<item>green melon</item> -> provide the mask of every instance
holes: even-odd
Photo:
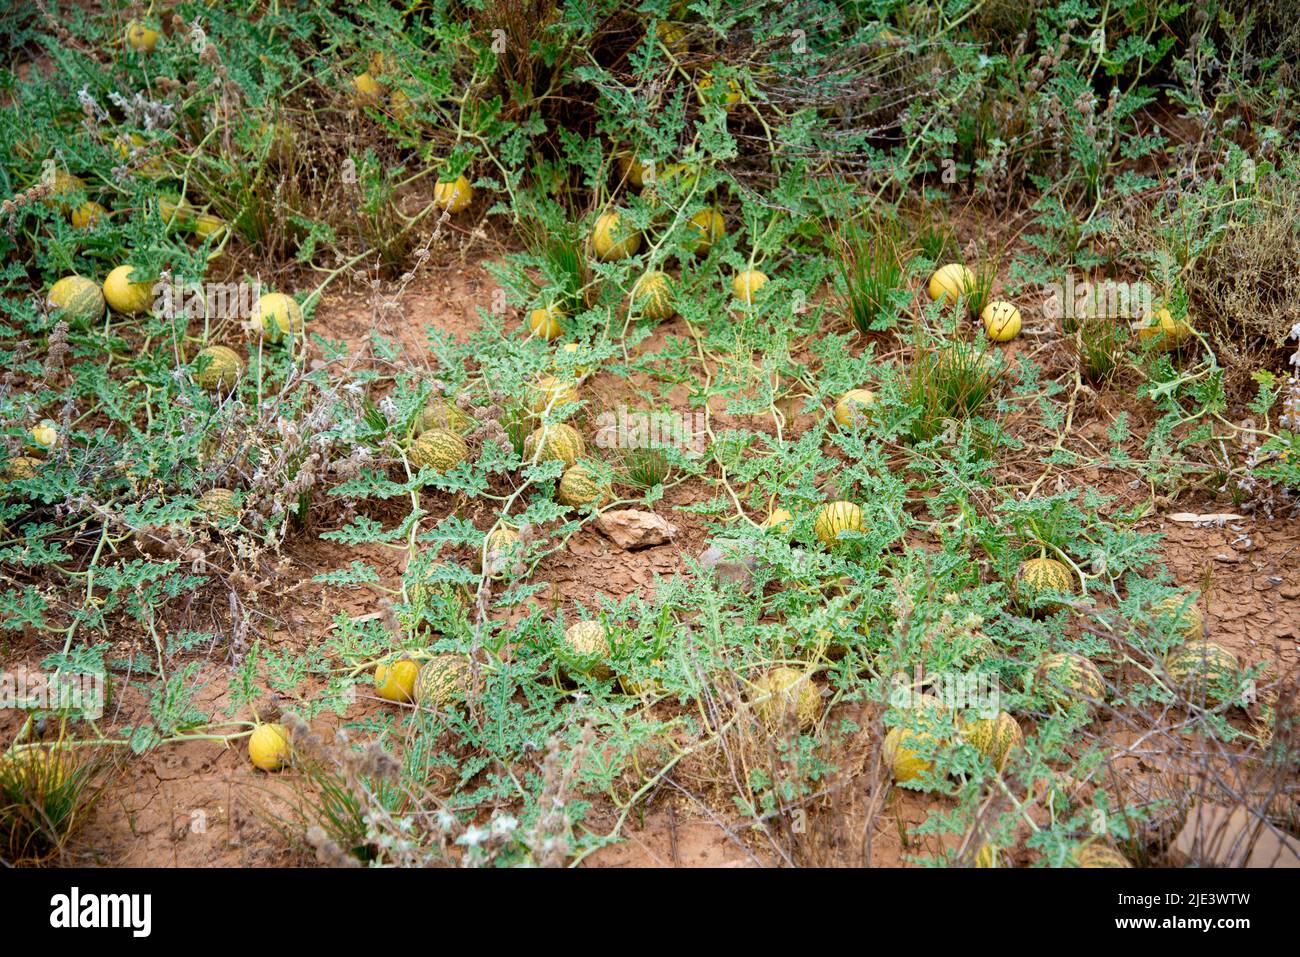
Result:
[[[73,328],[84,328],[97,322],[103,317],[106,309],[106,303],[100,286],[92,280],[76,275],[69,275],[55,282],[47,295],[50,306],[61,311],[61,315]]]
[[[1011,752],[1023,745],[1023,735],[1018,724],[1012,716],[1002,710],[996,717],[988,719],[978,719],[968,723],[962,729],[963,738],[994,764],[998,771],[1003,770]]]
[[[1131,868],[1132,864],[1119,852],[1112,848],[1099,844],[1091,844],[1075,848],[1072,855],[1075,865],[1080,868]]]
[[[440,654],[426,661],[419,671],[415,687],[415,702],[428,710],[435,710],[464,698],[469,688],[470,670],[468,661],[460,655],[450,654]]]
[[[580,674],[603,679],[608,678],[612,673],[609,665],[610,647],[604,626],[599,621],[577,621],[565,631],[556,654],[566,672],[572,676]]]
[[[560,503],[572,508],[580,508],[588,506],[598,509],[607,501],[610,493],[607,485],[601,480],[599,475],[581,464],[574,464],[564,472],[557,490],[557,498]]]
[[[1075,653],[1055,653],[1044,658],[1036,671],[1034,682],[1042,691],[1052,705],[1059,708],[1067,706],[1075,700],[1084,700],[1093,703],[1105,700],[1105,683],[1100,671],[1090,659]]]
[[[1172,681],[1193,701],[1204,701],[1212,706],[1236,699],[1239,689],[1239,668],[1236,656],[1228,649],[1212,641],[1200,640],[1189,642],[1171,654],[1166,664],[1166,670]]]
[[[419,468],[429,467],[440,473],[446,473],[468,460],[470,452],[468,445],[463,437],[450,429],[436,428],[421,433],[410,448],[409,457],[412,464]]]
[[[454,404],[441,397],[433,396],[417,415],[413,424],[413,431],[418,434],[435,429],[447,429],[465,436],[475,427],[475,420]]]
[[[1172,595],[1153,605],[1151,610],[1154,617],[1189,642],[1199,641],[1205,638],[1205,626],[1204,619],[1194,596]]]
[[[239,517],[241,510],[236,493],[228,489],[214,488],[202,494],[197,503],[198,509],[202,512],[209,523],[216,525]]]
[[[1052,600],[1047,596],[1058,593],[1071,593],[1073,589],[1073,579],[1070,571],[1063,563],[1051,558],[1042,557],[1024,561],[1017,570],[1013,583],[1013,592],[1020,605],[1029,613],[1050,614],[1060,609],[1061,603]]]
[[[227,393],[233,390],[243,372],[243,361],[233,349],[222,345],[217,345],[204,348],[196,355],[196,365],[199,370],[196,374],[195,380],[200,387],[206,390]]]
[[[526,462],[535,463],[552,460],[560,460],[570,467],[585,453],[585,445],[581,435],[571,426],[561,423],[542,426],[530,433],[525,441],[523,458]]]
[[[674,296],[671,279],[665,272],[656,270],[643,274],[632,289],[632,301],[634,306],[645,318],[655,321],[667,320],[675,314],[676,310],[673,300]]]

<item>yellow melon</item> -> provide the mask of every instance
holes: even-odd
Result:
[[[999,771],[1003,770],[1008,759],[1013,751],[1023,746],[1024,740],[1022,731],[1013,716],[1002,710],[995,718],[980,718],[965,724],[962,729],[962,737],[985,757],[990,760]]]
[[[153,282],[138,279],[142,272],[129,265],[123,265],[112,270],[105,279],[103,286],[103,295],[110,308],[117,312],[132,316],[142,314],[148,310],[153,301]]]
[[[125,41],[129,47],[137,52],[145,53],[154,51],[161,38],[161,32],[139,21],[131,21],[128,25],[125,32]]]
[[[864,424],[870,417],[872,410],[876,403],[876,395],[868,389],[852,389],[839,398],[835,406],[834,413],[835,421],[844,428],[852,428]]]
[[[594,225],[591,238],[593,250],[597,258],[603,261],[613,261],[634,255],[641,247],[641,234],[624,223],[620,214],[614,210],[600,215]]]
[[[585,675],[601,679],[608,678],[612,672],[609,664],[610,648],[605,628],[599,621],[579,621],[571,625],[565,632],[558,651],[558,657],[566,672],[572,675]]]
[[[1091,660],[1077,653],[1064,652],[1052,654],[1044,658],[1037,668],[1034,678],[1034,683],[1054,707],[1064,707],[1076,700],[1083,700],[1093,704],[1103,701],[1105,697],[1105,683],[1100,671]]]
[[[1091,844],[1075,848],[1072,854],[1074,865],[1080,868],[1131,868],[1132,864],[1117,850],[1101,844]]]
[[[528,320],[528,327],[531,333],[544,340],[550,341],[559,336],[563,330],[562,320],[564,316],[558,306],[552,305],[544,308],[535,309],[530,312]]]
[[[826,545],[830,546],[837,542],[841,533],[845,531],[861,532],[862,528],[862,514],[860,506],[850,501],[835,501],[822,506],[815,519],[814,530],[817,538]]]
[[[969,296],[976,287],[975,275],[965,266],[958,263],[951,263],[940,267],[932,276],[928,285],[928,295],[931,300],[947,304],[956,302],[961,297]]]
[[[567,466],[571,466],[585,453],[585,444],[580,434],[573,427],[563,423],[551,423],[538,428],[528,435],[525,441],[523,458],[526,462],[535,463],[552,460],[563,461]]]
[[[462,175],[453,180],[438,182],[435,187],[434,201],[437,206],[452,214],[458,213],[469,207],[473,200],[473,189],[466,176]]]
[[[281,769],[289,763],[291,755],[288,733],[284,726],[279,724],[259,724],[250,735],[248,748],[250,760],[255,767],[266,772],[273,772]]]
[[[413,700],[420,666],[414,661],[404,658],[390,664],[379,664],[376,668],[374,676],[377,693],[383,700],[395,702],[409,702]]]
[[[530,386],[526,395],[526,404],[530,412],[537,415],[555,411],[568,404],[580,401],[576,382],[552,376],[544,376]]]
[[[752,304],[755,294],[770,280],[762,271],[751,269],[736,274],[732,281],[732,293],[735,298],[747,304]]]
[[[107,209],[95,201],[87,201],[72,211],[69,218],[72,226],[77,229],[83,229],[88,228],[102,221],[108,214]]]
[[[1019,310],[1011,303],[1000,301],[988,302],[981,314],[981,321],[990,340],[997,342],[1007,342],[1013,340],[1019,334],[1022,324],[1022,318]]]
[[[887,733],[883,746],[883,753],[887,764],[895,781],[901,783],[914,780],[932,768],[932,763],[923,753],[932,750],[937,743],[935,737],[927,731],[897,726]]]
[[[755,712],[770,729],[778,729],[789,716],[793,716],[800,730],[813,726],[821,709],[821,697],[817,687],[809,675],[800,669],[782,666],[773,669],[755,681],[751,693],[751,699]]]
[[[195,380],[200,387],[206,390],[227,393],[234,388],[243,371],[243,361],[233,349],[223,345],[205,347],[196,355],[196,364],[199,368]]]
[[[303,334],[304,326],[304,318],[300,305],[291,297],[282,293],[268,293],[261,296],[254,308],[250,323],[251,328],[257,333],[273,342],[278,342],[290,337],[297,338]]]
[[[645,273],[639,278],[632,289],[631,298],[634,305],[644,317],[653,321],[661,321],[669,319],[677,312],[673,300],[673,291],[670,277],[664,272],[656,270]]]
[[[687,242],[687,248],[700,255],[704,254],[726,234],[725,222],[721,213],[717,208],[709,207],[697,213],[691,217],[692,236]]]

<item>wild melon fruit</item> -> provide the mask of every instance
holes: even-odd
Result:
[[[592,233],[592,247],[597,258],[602,261],[611,261],[626,258],[635,254],[641,247],[641,234],[624,223],[619,212],[611,211],[602,214],[596,219]]]
[[[612,673],[609,664],[610,648],[605,628],[598,620],[576,621],[564,633],[558,652],[558,656],[563,667],[570,676],[583,675],[603,679],[608,678]]]
[[[868,389],[852,389],[840,397],[834,408],[834,419],[841,427],[850,428],[859,426],[868,420],[876,403],[876,395]]]
[[[5,466],[4,476],[7,481],[20,481],[35,478],[39,472],[43,463],[41,459],[26,455],[18,455],[8,459]]]
[[[379,102],[383,93],[383,86],[370,72],[366,71],[353,77],[352,82],[353,89],[351,96],[353,103],[359,106],[373,105]]]
[[[73,328],[84,328],[97,322],[103,317],[106,305],[100,286],[90,279],[75,275],[71,275],[62,278],[53,284],[48,294],[48,302],[52,307],[61,311],[61,315]]]
[[[899,783],[912,781],[931,769],[934,765],[925,755],[926,751],[933,750],[937,742],[935,737],[929,731],[901,726],[896,726],[887,733],[883,745],[883,754],[894,780]]]
[[[687,248],[695,253],[703,255],[726,234],[725,221],[720,211],[713,207],[709,207],[693,215],[690,220],[690,225],[693,229],[693,235],[687,243]]]
[[[620,152],[616,157],[620,178],[635,189],[640,190],[644,185],[647,179],[646,174],[650,173],[650,178],[653,179],[654,165],[652,161],[638,159],[630,152]]]
[[[523,547],[521,535],[515,528],[505,524],[499,524],[486,535],[482,553],[485,557],[484,570],[491,577],[498,577],[506,572],[516,558],[522,555]]]
[[[304,327],[304,318],[300,305],[291,297],[282,293],[268,293],[261,296],[255,306],[249,323],[252,329],[261,336],[273,342],[278,342],[288,337],[296,338],[302,335]]]
[[[741,87],[735,78],[728,78],[725,85],[725,92],[715,94],[713,90],[716,80],[711,76],[706,76],[698,82],[698,98],[702,106],[720,102],[729,113],[741,100]]]
[[[451,214],[456,214],[468,208],[473,200],[473,190],[467,176],[461,175],[452,180],[440,180],[435,186],[434,201],[437,206]]]
[[[286,766],[290,762],[291,753],[288,733],[284,726],[279,724],[259,724],[250,735],[248,748],[250,760],[255,767],[266,772],[275,772]]]
[[[1161,351],[1174,351],[1182,347],[1193,335],[1193,329],[1187,321],[1175,318],[1169,308],[1161,308],[1146,322],[1138,325],[1137,334],[1140,341],[1155,344]]]
[[[431,658],[420,667],[414,690],[414,699],[421,707],[431,710],[437,710],[464,698],[469,688],[470,671],[469,663],[463,656],[454,654],[440,654]]]
[[[579,396],[576,383],[553,376],[543,376],[529,387],[526,398],[527,408],[535,415],[541,415],[548,412],[553,412],[568,404],[579,401]]]
[[[1041,557],[1025,561],[1018,567],[1013,583],[1013,591],[1017,600],[1027,611],[1050,614],[1060,609],[1061,604],[1046,597],[1054,593],[1073,593],[1073,578],[1069,569],[1061,562],[1051,558]]]
[[[35,454],[40,455],[48,454],[57,444],[59,439],[59,433],[56,423],[49,419],[45,419],[30,430],[30,438],[28,444],[28,449]]]
[[[549,423],[538,428],[528,435],[525,441],[523,458],[527,462],[535,464],[543,461],[556,460],[563,461],[567,466],[571,466],[585,453],[585,444],[579,432],[571,426],[563,423]]]
[[[1110,847],[1100,844],[1088,844],[1074,849],[1072,856],[1075,866],[1081,868],[1131,868],[1132,864],[1118,851]]]
[[[220,488],[215,488],[202,493],[195,506],[203,513],[208,522],[215,525],[229,520],[236,519],[240,516],[241,510],[236,493],[232,490]]]
[[[831,546],[838,541],[841,533],[845,531],[861,532],[862,528],[862,514],[860,506],[850,501],[835,501],[822,506],[815,519],[814,530],[816,536],[824,545]]]
[[[1151,610],[1153,617],[1169,627],[1188,642],[1201,641],[1205,636],[1205,627],[1204,618],[1197,604],[1194,596],[1172,595],[1152,605]]]
[[[564,312],[555,304],[542,308],[534,309],[529,313],[528,326],[531,334],[549,342],[559,336],[563,331]]]
[[[781,666],[773,669],[755,681],[751,693],[751,699],[755,712],[769,728],[775,730],[791,715],[799,728],[805,730],[813,725],[821,709],[821,697],[817,687],[808,674],[797,668]]]
[[[410,462],[417,468],[429,467],[441,474],[450,471],[468,460],[470,451],[465,439],[457,432],[443,428],[434,428],[421,433],[412,445],[409,452]]]
[[[1091,704],[1103,701],[1105,697],[1105,683],[1100,671],[1091,660],[1077,653],[1062,652],[1052,654],[1042,659],[1035,673],[1034,683],[1054,707],[1064,707],[1076,700],[1083,700]]]
[[[105,279],[103,286],[103,295],[109,307],[115,311],[130,316],[140,315],[148,310],[153,300],[153,282],[138,280],[141,271],[129,265],[121,265],[112,270]]]
[[[632,289],[631,297],[634,306],[644,317],[653,321],[661,321],[669,319],[677,312],[673,300],[673,290],[670,277],[663,271],[655,270],[646,273],[639,278]]]
[[[204,213],[194,217],[191,224],[194,234],[201,239],[213,238],[219,241],[229,229],[229,223],[215,215]]]
[[[1007,342],[1013,340],[1020,333],[1022,322],[1020,311],[1013,304],[1003,301],[992,301],[985,306],[981,314],[981,321],[989,339],[995,342]]]
[[[591,507],[598,509],[608,500],[610,494],[608,486],[603,482],[598,474],[581,464],[574,464],[566,469],[562,476],[557,489],[557,498],[560,503],[571,508]]]
[[[577,342],[570,342],[563,345],[561,351],[576,358],[587,355],[589,351],[587,347]],[[573,366],[573,371],[578,377],[583,378],[591,375],[594,370],[594,366],[588,363],[581,363]]]
[[[161,32],[139,21],[131,21],[127,26],[125,33],[125,41],[130,48],[141,53],[154,52],[161,38]]]
[[[72,211],[69,218],[72,226],[77,229],[83,229],[88,228],[102,221],[108,214],[107,209],[99,203],[92,201],[87,201]]]
[[[1221,644],[1202,639],[1189,642],[1171,654],[1166,663],[1166,670],[1171,680],[1193,701],[1203,700],[1214,706],[1236,699],[1239,688],[1239,665],[1235,654]]]
[[[456,405],[439,396],[435,395],[430,398],[425,406],[416,416],[413,423],[413,431],[418,434],[438,428],[447,429],[465,435],[472,431],[476,421]]]
[[[951,263],[940,267],[932,276],[928,285],[929,298],[942,304],[956,303],[960,297],[968,296],[976,289],[976,280],[974,275],[965,265],[958,263]]]
[[[979,718],[965,724],[962,729],[962,737],[969,743],[983,756],[993,762],[997,770],[1002,771],[1012,751],[1023,746],[1023,734],[1019,725],[1012,716],[1005,711],[1000,711],[995,718]]]
[[[414,698],[416,685],[420,669],[416,662],[407,658],[403,658],[391,664],[379,664],[376,668],[374,676],[377,693],[383,700],[395,702],[411,702]]]
[[[794,520],[794,516],[789,510],[782,507],[775,507],[763,522],[761,527],[783,531],[788,531]]]
[[[196,364],[199,370],[196,375],[196,383],[205,390],[227,393],[234,388],[243,372],[243,361],[233,349],[223,345],[214,345],[203,349],[196,355]]]
[[[732,293],[735,298],[747,304],[752,304],[755,295],[769,280],[765,273],[755,269],[750,269],[736,274],[732,281]]]

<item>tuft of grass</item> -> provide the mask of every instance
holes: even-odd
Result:
[[[896,321],[899,309],[906,297],[906,273],[901,257],[900,230],[895,220],[868,221],[851,219],[837,234],[838,258],[836,265],[843,285],[846,310],[856,329],[862,334],[889,329]]]
[[[1129,327],[1125,322],[1103,317],[1083,320],[1078,323],[1072,341],[1073,348],[1083,377],[1092,384],[1104,384],[1112,378],[1123,361],[1129,336]]]
[[[910,366],[906,387],[906,397],[909,405],[919,410],[911,426],[911,436],[914,441],[925,441],[951,432],[952,428],[974,417],[993,393],[1001,378],[1001,370],[995,358],[982,344],[953,340],[936,349],[933,344],[918,343]]]
[[[98,774],[103,760],[69,747],[61,741],[50,744],[40,743],[17,745],[0,757],[0,858],[10,864],[41,864],[59,858],[76,829],[85,821],[103,791]]]

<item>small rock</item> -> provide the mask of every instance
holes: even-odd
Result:
[[[662,544],[671,540],[677,534],[678,528],[653,512],[631,509],[619,509],[600,513],[596,520],[597,529],[624,550],[636,550]]]
[[[747,543],[739,540],[719,539],[703,551],[699,558],[699,564],[706,569],[714,569],[720,580],[736,582],[749,591],[754,583],[754,571],[757,566],[757,557],[746,553]]]

